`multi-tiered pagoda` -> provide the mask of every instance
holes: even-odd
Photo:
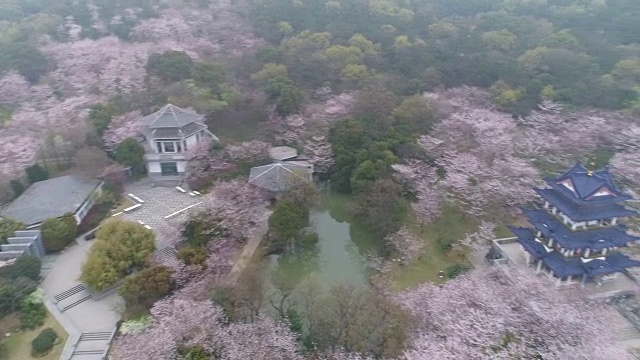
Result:
[[[544,178],[549,188],[534,188],[544,202],[539,207],[523,209],[533,228],[511,228],[527,258],[527,263],[535,267],[537,272],[544,272],[556,278],[557,284],[566,284],[590,281],[600,282],[616,276],[627,268],[640,266],[640,262],[633,260],[617,251],[640,239],[627,233],[620,223],[625,218],[639,214],[625,207],[624,202],[632,198],[617,187],[608,169],[593,171],[578,163],[573,168],[557,178]]]

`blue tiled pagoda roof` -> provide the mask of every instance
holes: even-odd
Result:
[[[620,253],[613,253],[607,256],[607,262],[608,262],[617,267],[622,268],[636,267],[640,267],[640,261],[634,260]]]
[[[545,257],[548,253],[545,248],[540,242],[536,240],[535,235],[531,229],[527,228],[509,227],[510,230],[515,234],[517,238],[519,243],[528,251],[535,260]]]
[[[588,248],[599,251],[605,248],[616,247],[626,247],[631,242],[640,239],[640,238],[630,235],[618,227],[610,227],[595,229],[573,231],[560,222],[559,220],[545,210],[537,209],[523,209],[529,220],[529,222],[547,238],[552,238],[556,241],[563,247],[570,250]]]
[[[548,252],[542,244],[537,241],[531,229],[525,228],[509,227],[516,236],[518,241],[531,255],[536,260],[541,260],[557,277],[576,276],[585,274],[591,277],[594,276],[613,273],[620,272],[629,267],[640,267],[640,261],[634,260],[620,253],[612,253],[603,258],[596,258],[584,263],[581,257],[563,257],[559,252],[555,251]]]
[[[580,259],[576,257],[572,258],[565,258],[557,252],[553,251],[541,260],[548,268],[552,270],[557,277],[576,276],[582,275],[586,272]],[[616,270],[616,272],[621,270]]]
[[[585,271],[589,276],[593,276],[609,274],[622,271],[623,268],[619,268],[608,262],[604,259],[598,258],[582,264],[582,266]]]
[[[602,204],[587,206],[581,206],[574,204],[561,195],[554,189],[545,189],[533,188],[541,197],[549,202],[574,221],[585,221],[607,219],[615,217],[625,217],[639,215],[636,211],[630,210],[619,204]]]
[[[576,205],[603,204],[613,204],[630,199],[631,197],[620,190],[615,183],[611,174],[607,168],[594,171],[590,171],[579,162],[575,166],[557,178],[545,178],[545,181],[555,190],[569,201]]]

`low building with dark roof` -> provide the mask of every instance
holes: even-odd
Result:
[[[217,137],[209,131],[207,125],[203,122],[204,117],[191,110],[168,104],[156,112],[143,118],[146,125],[143,131],[146,139],[145,144],[145,158],[149,175],[172,176],[178,176],[184,174],[188,160],[184,153],[193,148],[206,139],[218,141]]]
[[[253,168],[250,170],[249,183],[264,189],[277,193],[284,191],[298,180],[312,181],[313,167],[310,163],[299,161],[294,162],[279,162]]]
[[[60,217],[68,213],[73,213],[78,224],[82,221],[93,205],[97,197],[101,194],[103,181],[96,179],[91,179],[78,175],[69,175],[36,182],[29,187],[21,195],[1,211],[0,216],[8,218],[24,223],[28,229],[37,228],[44,220]]]
[[[0,267],[8,266],[14,263],[18,257],[25,255],[29,255],[37,257],[41,259],[45,256],[45,252],[41,236],[41,232],[38,230],[22,230],[14,232],[14,236],[8,238],[5,244],[0,245]]]

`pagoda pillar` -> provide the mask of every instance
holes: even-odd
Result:
[[[613,217],[615,218],[612,218],[612,222],[611,223],[612,225],[616,225],[617,223],[618,218],[617,217]]]
[[[542,259],[538,260],[538,262],[536,270],[536,274],[540,273],[542,264],[542,260],[540,260]]]
[[[583,274],[581,284],[583,286],[585,286],[587,278],[587,274],[585,274],[587,273]]]
[[[585,258],[589,256],[591,251],[591,249],[590,248],[586,248],[586,252],[585,250],[584,256]]]

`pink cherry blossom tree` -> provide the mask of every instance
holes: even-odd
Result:
[[[394,164],[392,167],[398,175],[397,177],[401,182],[405,183],[414,194],[416,201],[412,203],[412,208],[417,218],[422,225],[427,224],[440,215],[440,208],[444,199],[444,193],[438,182],[438,176],[435,168],[422,160],[414,159],[409,159],[403,164]]]
[[[494,223],[483,221],[479,226],[477,231],[471,234],[467,234],[464,239],[461,240],[459,244],[465,246],[470,247],[474,249],[487,249],[491,245],[491,241],[497,238],[495,234],[496,226]]]
[[[170,298],[158,301],[151,310],[152,323],[149,328],[139,333],[121,336],[115,347],[113,359],[126,360],[148,360],[177,358],[179,348],[200,345],[212,356],[231,360],[261,359],[268,360],[284,360],[303,359],[296,352],[297,346],[295,336],[285,325],[266,318],[260,318],[255,322],[247,324],[238,323],[226,324],[223,310],[208,300],[198,301],[185,299],[180,296]]]
[[[463,205],[465,211],[475,215],[490,213],[500,209],[511,209],[532,199],[534,195],[531,186],[537,178],[537,172],[530,162],[516,156],[514,146],[514,137],[516,126],[512,118],[506,114],[485,110],[472,109],[464,112],[458,112],[436,125],[430,136],[423,136],[419,142],[428,155],[436,158],[436,163],[444,168],[446,175],[442,183]]]
[[[400,295],[399,300],[418,319],[411,346],[405,353],[405,359],[502,359],[525,358],[564,359],[633,359],[613,337],[621,320],[620,315],[606,305],[585,300],[580,294],[571,289],[558,290],[545,279],[537,277],[525,270],[495,268],[491,270],[477,269],[451,280],[440,287],[427,283]]]
[[[267,160],[269,157],[269,150],[272,146],[270,144],[262,141],[255,140],[251,141],[245,142],[238,144],[229,145],[225,147],[225,156],[228,157],[230,161],[235,162],[253,163]]]
[[[404,227],[394,233],[389,235],[385,238],[385,242],[389,245],[396,254],[400,256],[400,260],[404,263],[410,263],[421,253],[424,243],[419,239],[407,228]]]
[[[131,137],[136,138],[142,137],[142,132],[144,128],[145,124],[143,120],[144,117],[138,109],[113,118],[108,128],[103,135],[103,141],[105,149],[114,150],[117,145],[124,140]]]
[[[635,186],[637,190],[640,186],[640,150],[630,150],[615,154],[611,160],[611,164],[614,174],[619,176],[626,180]]]

